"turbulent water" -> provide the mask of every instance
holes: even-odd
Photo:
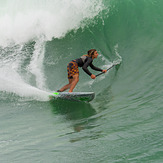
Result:
[[[41,0],[0,0],[0,7],[0,121],[0,163],[23,163],[35,162],[44,163],[71,163],[110,162],[159,163],[163,162],[163,132],[162,128],[163,112],[163,72],[162,74],[163,66],[163,31],[163,0],[157,0]],[[60,101],[56,101],[50,102],[48,96],[52,92],[58,89],[68,82],[66,69],[67,63],[73,59],[78,58],[92,48],[96,48],[100,56],[94,61],[94,65],[105,69],[109,67],[114,63],[120,63],[105,74],[100,76],[93,80],[80,69],[80,80],[74,91],[93,91],[96,95],[95,99],[90,103],[84,103]],[[90,69],[95,74],[99,73]]]

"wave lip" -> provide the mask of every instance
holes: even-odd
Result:
[[[18,43],[25,42],[30,41],[28,40],[34,39],[43,35],[46,40],[51,40],[54,36],[54,38],[58,38],[62,37],[69,31],[73,29],[77,29],[81,26],[82,22],[86,19],[91,19],[98,15],[100,11],[102,11],[104,7],[100,0],[81,0],[75,1],[77,0],[66,1],[62,0],[46,1],[42,1],[38,4],[34,1],[26,1],[22,3],[20,0],[12,1],[13,2],[8,1],[1,6],[2,11],[0,14],[0,45],[5,45],[14,42]]]

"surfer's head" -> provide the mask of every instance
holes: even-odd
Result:
[[[92,59],[97,58],[98,54],[96,50],[97,49],[90,49],[88,52],[88,56],[94,58]]]

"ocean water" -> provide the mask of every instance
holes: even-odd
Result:
[[[0,162],[3,163],[77,163],[131,163],[163,163],[163,158],[163,63],[163,9],[163,0],[38,0],[1,0],[0,3]],[[104,69],[109,67],[114,63],[120,63],[105,74],[100,76],[93,80],[80,69],[80,80],[74,91],[94,91],[96,95],[95,99],[89,103],[84,103],[65,101],[49,101],[48,95],[61,87],[68,82],[66,68],[68,62],[79,57],[87,52],[90,48],[96,48],[100,56],[94,62],[95,65]],[[99,73],[90,69],[95,74]]]

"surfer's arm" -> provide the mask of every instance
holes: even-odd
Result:
[[[92,60],[88,59],[82,67],[82,68],[90,77],[92,74],[88,69],[87,67],[89,66]]]
[[[102,72],[103,70],[97,67],[96,67],[91,63],[90,62],[90,66],[93,70],[100,71]]]

